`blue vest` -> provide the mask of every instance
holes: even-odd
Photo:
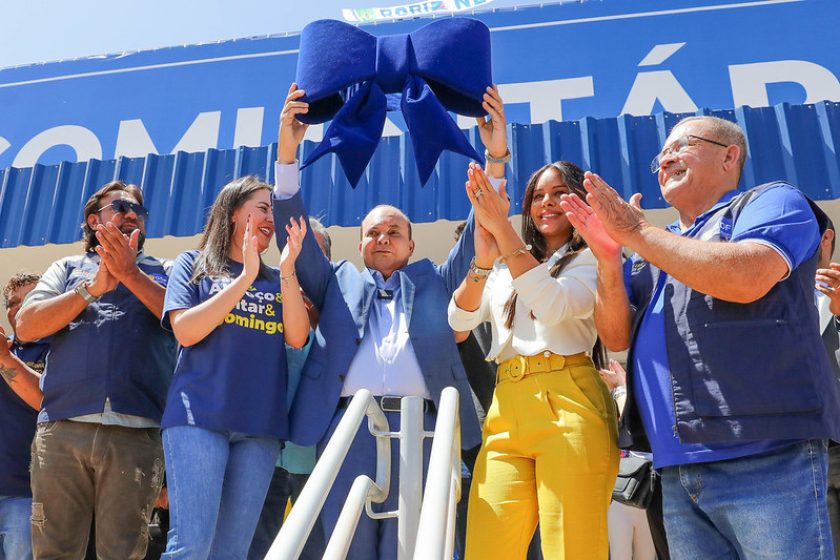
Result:
[[[818,311],[814,303],[814,281],[819,255],[819,250],[810,259],[792,271],[788,278],[778,283],[763,297],[753,303],[743,304],[724,301],[691,289],[669,275],[664,286],[665,331],[678,436],[682,442],[701,443],[820,438],[840,439],[840,391],[831,370],[819,331]],[[659,271],[644,261],[635,262],[629,285],[638,307],[632,325],[633,342],[653,294]],[[624,448],[650,451],[632,389],[628,388],[628,399],[620,422],[619,445]],[[727,241],[738,210],[745,204],[745,193],[732,199],[721,227],[720,240]],[[628,360],[628,384],[633,378],[633,347],[632,343]]]
[[[102,412],[106,398],[110,398],[112,410],[117,413],[140,416],[160,421],[170,380],[174,370],[177,346],[173,335],[161,327],[159,319],[123,285],[119,284],[117,288],[88,306],[65,327],[53,335],[42,384],[44,396],[39,422],[64,419]],[[69,292],[79,284],[93,278],[99,264],[87,256],[81,255],[63,259],[67,280],[64,291]],[[168,276],[162,260],[146,257],[137,262],[140,269],[164,286]]]

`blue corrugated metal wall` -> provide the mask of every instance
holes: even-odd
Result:
[[[7,168],[0,172],[0,248],[74,242],[80,237],[79,225],[85,200],[103,184],[116,178],[142,186],[151,213],[146,234],[150,237],[194,235],[202,229],[208,209],[222,185],[234,178],[252,173],[273,181],[274,146],[136,158],[64,164],[23,169]],[[655,176],[648,171],[649,160],[657,153],[669,130],[683,115],[665,113],[647,117],[622,116],[615,118],[509,126],[509,140],[514,157],[508,183],[515,211],[519,211],[522,190],[530,172],[548,162],[565,158],[597,172],[626,197],[641,191],[645,208],[665,207]],[[321,216],[327,225],[356,226],[369,208],[380,203],[391,203],[403,209],[414,222],[463,219],[468,212],[468,202],[463,192],[467,160],[461,156],[445,153],[427,186],[419,186],[410,139],[402,136],[383,139],[364,177],[355,190],[350,187],[334,157],[323,158],[302,174],[304,196],[311,214]],[[796,185],[816,200],[840,199],[840,103],[824,102],[812,105],[787,105],[719,111],[699,111],[737,121],[747,133],[750,150],[741,186],[782,178]],[[478,145],[477,131],[473,128],[469,137]],[[314,143],[305,142],[304,152],[314,149]]]

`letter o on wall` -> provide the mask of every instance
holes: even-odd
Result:
[[[34,166],[43,153],[55,146],[66,145],[72,148],[76,153],[77,161],[83,162],[92,159],[102,159],[102,147],[96,135],[90,130],[84,127],[75,125],[61,125],[43,131],[32,138],[21,148],[12,164],[14,167],[23,168]]]

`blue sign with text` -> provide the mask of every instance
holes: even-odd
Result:
[[[510,122],[531,123],[629,114],[646,116],[660,111],[687,112],[703,108],[730,108],[741,105],[766,106],[782,102],[812,103],[824,100],[840,101],[840,51],[837,40],[840,5],[836,0],[760,0],[756,1],[644,0],[629,2],[605,0],[475,14],[491,29],[494,80],[500,85]],[[297,62],[298,34],[155,50],[0,70],[0,168],[99,159],[270,144],[275,139],[279,113]],[[429,22],[423,18],[364,27],[375,35],[406,33]],[[405,125],[396,117],[386,123],[385,135],[399,134]],[[318,140],[323,128],[311,127],[308,138]],[[468,127],[475,121],[459,118],[460,125]]]

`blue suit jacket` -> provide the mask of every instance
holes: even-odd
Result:
[[[309,228],[296,264],[296,273],[302,288],[320,310],[320,318],[311,350],[290,413],[291,440],[300,445],[314,445],[324,437],[337,408],[344,379],[363,337],[375,291],[375,282],[367,268],[360,272],[353,264],[346,261],[332,263],[323,255]],[[437,406],[442,389],[453,385],[460,393],[462,447],[466,449],[480,444],[480,428],[466,375],[447,318],[447,307],[452,294],[464,278],[474,253],[474,220],[471,212],[466,229],[444,263],[436,265],[426,258],[398,270],[412,345],[430,393]],[[290,218],[305,215],[302,199],[299,193],[287,200],[274,199],[274,218],[276,224],[288,224]],[[276,240],[281,251],[286,241],[281,229]]]

